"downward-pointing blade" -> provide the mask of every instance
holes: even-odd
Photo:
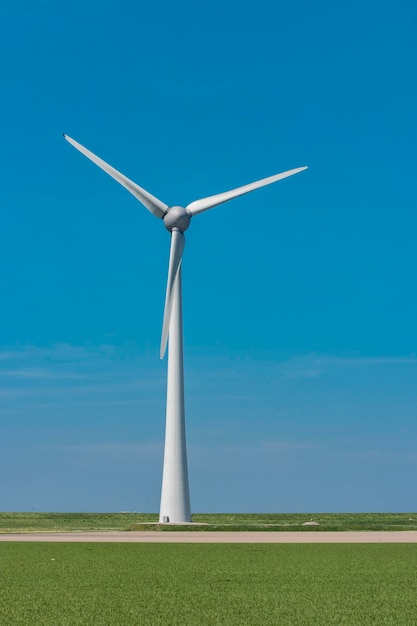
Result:
[[[174,286],[180,265],[185,244],[185,238],[182,232],[174,228],[171,235],[171,245],[169,263],[168,276],[166,294],[164,313],[162,332],[160,351],[160,359],[164,357],[166,349],[169,332],[169,328],[173,302]]]
[[[137,198],[149,211],[159,218],[163,218],[169,205],[167,205],[132,181],[76,141],[68,136],[64,134],[65,139],[78,150],[118,182]]]
[[[306,166],[286,171],[240,187],[230,191],[207,197],[190,203],[186,208],[188,213],[192,216],[235,198],[288,177],[307,169]]]

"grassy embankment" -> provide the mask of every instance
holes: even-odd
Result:
[[[417,607],[417,544],[332,545],[121,544],[1,543],[0,625],[32,624],[50,626],[83,626],[188,624],[199,625],[280,625],[302,626],[403,625],[416,623]]]
[[[174,530],[213,531],[289,531],[294,530],[310,532],[314,531],[385,530],[417,530],[417,513],[352,513],[338,514],[334,513],[278,514],[193,514],[193,521],[202,525],[158,525],[158,514],[130,513],[0,513],[0,533],[101,531],[157,530],[167,532]],[[303,525],[312,521],[318,525]]]

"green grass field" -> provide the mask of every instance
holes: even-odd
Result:
[[[175,530],[207,531],[214,530],[230,531],[245,530],[283,531],[294,530],[306,531],[335,530],[343,531],[352,530],[417,530],[417,513],[346,513],[342,514],[326,513],[284,514],[193,514],[193,521],[205,525],[186,526],[158,525],[158,514],[130,513],[33,513],[0,513],[0,533],[17,532],[60,532],[122,530],[159,530],[165,532]],[[304,523],[312,520],[316,521],[318,526],[303,526]]]
[[[417,623],[417,544],[266,545],[262,544],[99,544],[2,543],[0,549],[0,625],[98,626],[151,625],[278,625],[282,626],[339,625],[359,626],[372,625],[412,626]]]

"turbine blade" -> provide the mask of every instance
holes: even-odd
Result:
[[[307,169],[307,166],[305,166],[277,174],[240,187],[227,192],[225,192],[194,201],[186,207],[188,213],[192,216],[235,198],[288,177]]]
[[[173,289],[180,265],[185,244],[185,238],[182,232],[174,228],[171,235],[171,245],[169,263],[167,286],[163,322],[160,351],[160,358],[164,358],[168,339],[170,322],[173,302]]]
[[[157,198],[119,172],[114,168],[70,137],[64,134],[65,139],[78,150],[118,182],[137,198],[150,212],[159,218],[163,218],[168,208],[168,206]]]

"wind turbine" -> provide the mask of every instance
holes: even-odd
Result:
[[[188,228],[192,217],[202,212],[235,198],[303,171],[308,167],[295,168],[254,182],[229,191],[191,202],[185,207],[169,206],[132,181],[73,139],[64,134],[65,139],[78,150],[128,190],[154,215],[163,220],[167,230],[171,232],[171,242],[160,352],[160,359],[164,357],[169,337],[166,413],[166,429],[159,523],[184,523],[191,522],[191,516],[186,448],[184,390],[181,264],[185,242],[184,233]]]

